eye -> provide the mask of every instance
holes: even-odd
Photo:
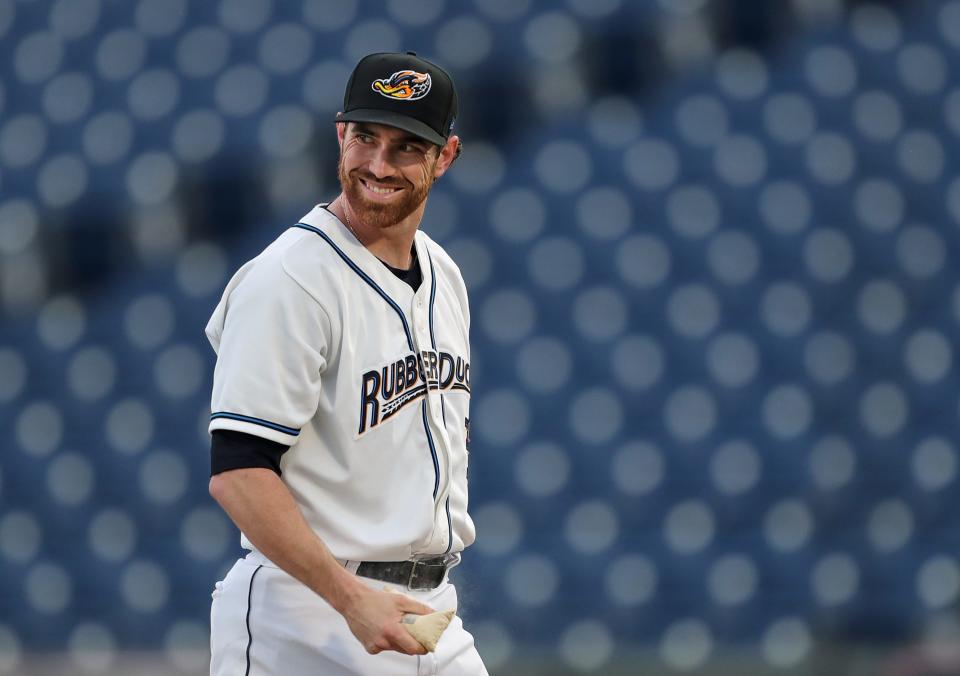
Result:
[[[425,155],[427,152],[427,147],[422,144],[418,143],[403,143],[400,147],[401,152],[408,153],[414,153],[420,155]]]
[[[356,139],[361,143],[365,144],[369,143],[373,140],[369,135],[362,133],[356,133]]]

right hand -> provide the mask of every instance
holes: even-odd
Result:
[[[387,650],[391,650],[410,655],[426,655],[426,650],[401,624],[402,615],[409,613],[420,615],[431,613],[435,610],[403,594],[385,591],[379,591],[363,586],[362,590],[344,610],[343,614],[351,631],[369,653],[374,654]]]

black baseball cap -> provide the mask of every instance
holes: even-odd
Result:
[[[390,125],[411,133],[437,145],[444,145],[451,133],[458,110],[458,99],[452,79],[445,70],[411,52],[401,53],[375,53],[363,57],[354,69],[346,88],[342,112],[337,115],[336,122],[368,122]]]

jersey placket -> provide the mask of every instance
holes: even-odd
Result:
[[[436,524],[438,518],[442,519],[446,533],[445,545],[449,545],[452,535],[446,523],[446,515],[441,516],[449,488],[449,466],[447,434],[444,426],[441,393],[437,384],[431,385],[428,381],[428,387],[424,398],[429,424],[433,432],[435,448],[439,467],[439,484],[435,499],[435,508],[434,519]],[[422,355],[435,352],[430,324],[430,292],[435,281],[432,269],[429,278],[430,287],[424,283],[414,295],[412,306],[412,332],[418,354]],[[423,370],[427,371],[426,363]]]

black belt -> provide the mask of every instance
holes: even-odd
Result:
[[[356,574],[360,576],[405,586],[411,590],[433,590],[442,583],[448,568],[448,557],[440,557],[413,561],[387,562],[361,562],[357,569]]]

